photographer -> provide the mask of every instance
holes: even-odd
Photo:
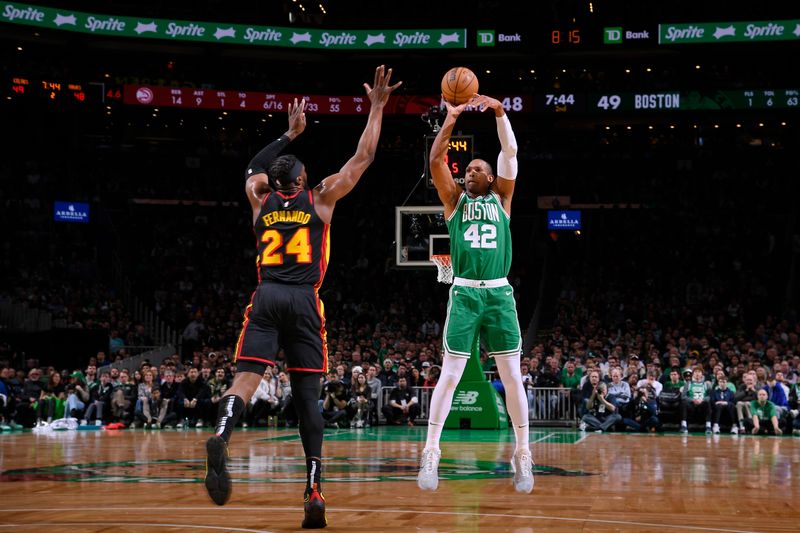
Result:
[[[347,424],[347,413],[346,409],[349,398],[347,387],[339,380],[337,374],[334,372],[329,374],[329,380],[323,390],[322,415],[326,423],[326,427],[336,428],[341,426],[339,422]]]
[[[636,431],[646,431],[655,432],[660,428],[661,423],[658,417],[658,407],[654,388],[648,386],[644,386],[637,389],[634,397],[631,402],[633,410],[630,418],[624,418],[623,422],[626,426],[631,428]]]
[[[584,394],[589,394],[585,399],[585,405],[588,413],[582,416],[579,428],[581,431],[592,430],[599,432],[607,431],[623,418],[616,412],[617,408],[612,403],[607,400],[607,385],[600,381],[600,373],[599,369],[593,368],[589,374],[589,387],[584,388]]]

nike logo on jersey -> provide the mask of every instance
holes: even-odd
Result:
[[[507,291],[505,292],[506,296],[508,296],[512,294],[512,291]]]

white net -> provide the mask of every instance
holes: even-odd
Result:
[[[453,283],[453,273],[450,255],[432,255],[431,260],[436,264],[438,272],[437,281],[443,283]]]

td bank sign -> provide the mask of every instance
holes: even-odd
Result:
[[[477,30],[476,35],[476,45],[479,47],[493,47],[499,45],[522,45],[524,40],[523,34],[516,32],[501,32],[491,29],[493,30]]]
[[[800,19],[794,20],[762,21],[748,21],[705,23],[659,24],[659,44],[683,44],[706,43],[741,42],[792,41],[800,40]]]

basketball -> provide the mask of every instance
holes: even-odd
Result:
[[[452,105],[460,105],[468,101],[472,96],[478,92],[479,84],[477,77],[471,70],[465,67],[454,67],[447,72],[442,79],[441,84],[441,91],[444,98]]]

